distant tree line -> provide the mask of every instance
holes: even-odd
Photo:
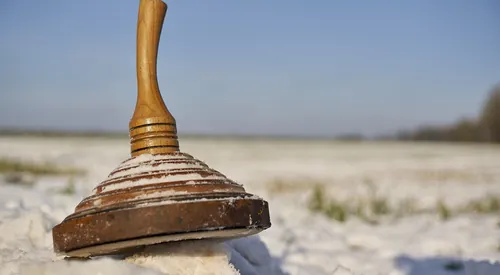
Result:
[[[469,142],[481,142],[500,143],[500,84],[492,89],[488,96],[478,117],[474,119],[468,118],[461,119],[457,122],[448,126],[427,126],[421,127],[413,131],[403,132],[399,133],[396,138],[400,140],[429,141],[446,141]]]

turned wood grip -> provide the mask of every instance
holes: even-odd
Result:
[[[167,5],[162,0],[140,0],[137,27],[137,54],[136,58],[137,82],[137,86],[138,92],[135,110],[129,125],[131,144],[131,153],[133,157],[142,154],[157,154],[174,152],[179,151],[179,147],[177,139],[176,123],[174,118],[168,110],[164,102],[160,92],[157,77],[157,59],[159,42],[163,24],[167,9]]]

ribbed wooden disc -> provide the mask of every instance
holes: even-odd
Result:
[[[53,229],[54,245],[56,252],[76,255],[82,250],[87,255],[98,255],[102,253],[117,253],[152,240],[168,241],[183,238],[221,238],[242,237],[243,233],[254,234],[271,226],[267,201],[246,192],[243,187],[189,154],[178,152],[168,154],[156,155],[142,155],[128,159],[122,163],[102,182],[94,189],[92,194],[80,202],[73,213]],[[120,245],[102,246],[120,241]],[[104,248],[111,248],[116,250],[109,251]],[[217,233],[225,230],[229,231]]]

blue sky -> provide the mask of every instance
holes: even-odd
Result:
[[[300,1],[170,0],[159,49],[158,73],[160,88],[167,105],[176,119],[180,133],[203,133],[304,135],[327,136],[355,132],[369,135],[387,133],[431,123],[436,124],[448,123],[465,116],[476,116],[489,90],[500,81],[500,2],[494,0],[344,1],[328,0]],[[0,125],[37,128],[127,130],[136,100],[135,55],[135,42],[138,0],[94,0],[78,1],[56,0],[8,0],[0,2]]]

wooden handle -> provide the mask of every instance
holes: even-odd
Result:
[[[174,118],[167,108],[162,98],[159,88],[157,78],[157,61],[158,47],[163,24],[167,9],[167,5],[162,0],[140,0],[138,16],[137,31],[137,58],[136,62],[138,92],[135,110],[129,125],[131,148],[131,152],[132,156],[137,156],[141,154],[158,154],[169,153],[179,151],[179,146],[177,138],[176,122]]]

